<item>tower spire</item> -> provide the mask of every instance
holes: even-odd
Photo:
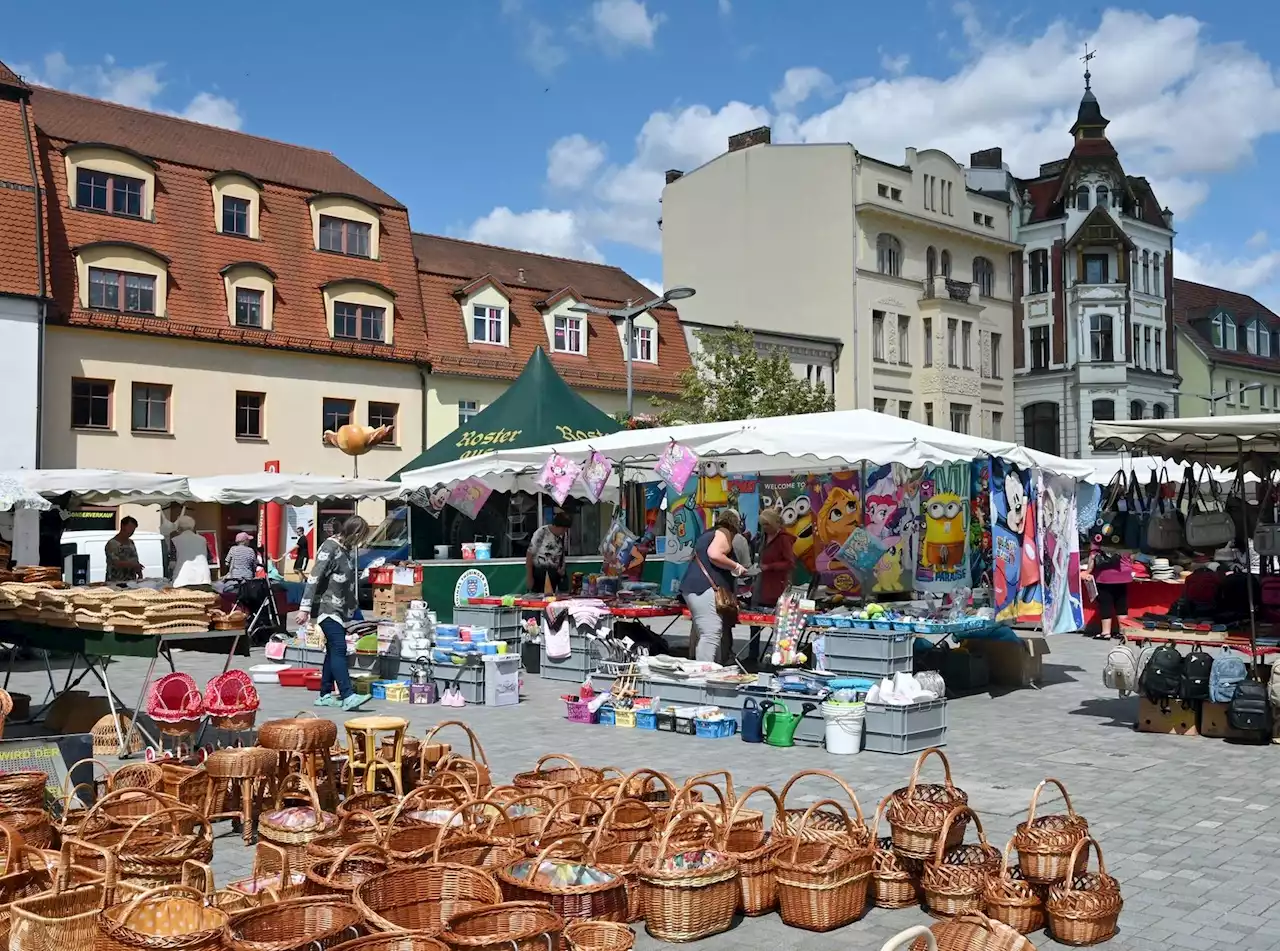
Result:
[[[1092,59],[1096,57],[1097,53],[1096,49],[1092,51],[1090,50],[1087,41],[1085,44],[1085,54],[1081,59],[1085,65],[1085,70],[1084,75],[1086,92],[1091,92],[1091,80],[1090,63]]]

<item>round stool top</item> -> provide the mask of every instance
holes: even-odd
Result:
[[[350,719],[344,722],[344,726],[350,731],[389,731],[408,728],[408,721],[402,718],[390,716],[372,715]]]
[[[259,747],[217,749],[210,754],[204,766],[210,776],[221,779],[248,778],[267,775],[275,770],[277,763],[277,755],[275,751]]]

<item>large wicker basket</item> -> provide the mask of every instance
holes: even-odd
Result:
[[[1074,945],[1094,945],[1108,940],[1116,933],[1118,920],[1123,904],[1119,882],[1107,873],[1102,850],[1095,839],[1088,836],[1076,844],[1069,858],[1070,868],[1076,868],[1079,860],[1086,858],[1091,845],[1097,857],[1098,869],[1096,873],[1082,872],[1065,882],[1052,886],[1046,904],[1049,932],[1059,942]]]
[[[902,856],[919,859],[930,859],[935,853],[939,835],[948,816],[957,806],[968,805],[968,795],[953,785],[949,762],[943,752],[935,747],[921,753],[913,768],[908,786],[899,789],[890,795],[885,817],[890,825],[895,852]],[[931,754],[942,760],[946,778],[943,784],[919,784],[920,768]],[[963,839],[967,818],[950,825],[945,845],[949,846],[959,844]]]
[[[984,902],[988,916],[1003,923],[1024,934],[1042,929],[1046,924],[1045,905],[1048,887],[1026,881],[1017,864],[1010,866],[1009,860],[1014,840],[1010,839],[1004,850],[999,870],[987,880],[984,892]]]
[[[1073,872],[1068,863],[1070,855],[1078,842],[1089,834],[1087,821],[1075,812],[1071,799],[1063,783],[1053,778],[1046,778],[1037,785],[1030,802],[1027,819],[1018,825],[1013,840],[1022,874],[1027,881],[1044,884],[1055,884],[1071,876]],[[1067,814],[1036,815],[1039,797],[1046,784],[1053,784],[1060,790],[1067,809]]]
[[[351,900],[357,886],[373,876],[388,870],[390,861],[381,847],[370,844],[354,844],[335,857],[322,859],[312,864],[306,871],[305,895],[312,896],[331,895]]]
[[[873,822],[871,835],[875,848],[872,881],[873,897],[875,906],[888,909],[898,909],[918,905],[922,897],[920,882],[923,863],[919,860],[901,855],[894,849],[892,836],[879,836],[880,822],[890,797],[884,797],[878,806]]]
[[[308,712],[301,712],[294,717],[271,720],[258,726],[258,744],[269,749],[284,752],[312,752],[329,750],[335,743],[338,731],[337,724],[330,720],[318,717]]]
[[[865,846],[870,845],[870,835],[855,792],[843,779],[833,772],[821,769],[809,769],[798,772],[790,778],[780,793],[783,812],[773,829],[778,836],[793,837],[798,821],[809,811],[804,807],[788,806],[788,797],[799,782],[807,778],[817,777],[833,782],[848,799],[857,820],[856,828],[850,825],[848,808],[829,806],[813,814],[802,834],[807,839]],[[830,798],[827,803],[835,803]]]
[[[823,811],[823,831],[833,832],[829,819],[832,812],[845,813],[843,808],[836,800],[825,799],[813,803],[793,826],[794,834],[789,847],[778,852],[774,859],[780,914],[784,924],[808,930],[824,932],[845,926],[861,918],[867,908],[875,850],[869,845],[856,844],[857,840],[851,833],[843,841],[826,837],[819,839],[806,837],[804,831],[813,816]],[[865,826],[859,816],[858,827],[865,834]],[[845,814],[845,824],[852,827],[852,820]]]
[[[719,848],[689,850],[683,842],[673,841],[672,835],[686,818],[696,816],[706,823],[711,836],[715,837],[719,829],[715,813],[703,807],[690,807],[673,816],[662,838],[654,862],[640,872],[646,928],[653,937],[666,942],[684,942],[697,940],[726,931],[731,927],[740,897],[737,879],[739,872],[737,860]]]
[[[597,785],[605,780],[605,772],[599,768],[581,766],[572,757],[562,753],[546,754],[538,760],[533,770],[516,774],[513,778],[514,785],[527,791],[540,791],[555,801],[567,798],[575,787]]]
[[[129,900],[106,908],[98,918],[97,926],[98,932],[93,951],[218,951],[227,935],[228,915],[224,911],[206,904],[205,897],[199,890],[183,885],[171,885],[148,891]]]
[[[967,806],[958,806],[946,816],[938,836],[933,860],[923,866],[921,885],[929,913],[939,917],[953,917],[970,912],[980,912],[984,909],[983,898],[987,880],[1000,869],[1001,853],[988,843],[979,817]],[[970,820],[977,830],[979,841],[974,844],[958,844],[947,847],[950,829],[965,819]]]
[[[17,809],[43,809],[45,792],[48,781],[47,772],[35,770],[19,770],[21,771],[0,772],[0,808]]]
[[[450,916],[441,938],[454,951],[553,951],[560,946],[565,922],[542,902],[510,902],[459,912]]]
[[[324,951],[341,943],[361,936],[361,915],[355,906],[344,900],[331,897],[308,898],[304,897],[266,904],[252,910],[234,915],[230,920],[226,948],[236,951]]]
[[[578,919],[623,922],[628,921],[628,900],[623,877],[599,868],[594,851],[577,838],[566,837],[549,841],[536,857],[521,859],[494,871],[506,901],[538,901],[547,903],[552,910],[567,921]]]
[[[453,774],[464,780],[470,789],[470,796],[481,798],[487,796],[492,787],[491,775],[486,755],[475,733],[462,721],[451,720],[439,723],[425,736],[421,744],[420,763],[420,783],[436,783],[435,777],[446,774]],[[449,752],[436,761],[432,759],[440,744],[435,739],[440,732],[450,727],[462,730],[467,736],[470,747],[470,757],[462,757]]]
[[[758,795],[767,796],[774,803],[773,826],[783,814],[783,807],[777,794],[768,786],[758,785],[748,789],[737,800],[727,822],[728,831],[724,838],[724,850],[739,862],[740,910],[747,916],[765,915],[778,907],[778,889],[773,858],[788,842],[763,826],[763,818],[758,828],[754,823],[742,824],[735,822],[737,812],[743,809],[748,801]]]
[[[890,940],[881,951],[898,951],[906,946],[902,939],[911,940],[910,951],[1035,951],[1035,947],[1029,939],[1002,923],[979,913],[970,913],[937,923],[928,929],[914,928]]]
[[[434,864],[422,866],[395,868],[372,877],[358,885],[354,892],[354,901],[370,928],[377,931],[410,931],[439,934],[450,916],[481,907],[500,904],[503,893],[494,878],[485,870],[452,864]]]

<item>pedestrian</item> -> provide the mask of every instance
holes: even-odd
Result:
[[[693,556],[682,579],[680,591],[690,611],[692,625],[691,650],[694,659],[724,664],[732,654],[732,629],[735,618],[728,613],[717,610],[717,591],[726,592],[729,598],[734,598],[735,579],[744,576],[749,568],[733,558],[733,540],[741,531],[741,520],[734,510],[726,510],[718,516],[713,528],[699,536],[695,542]]]
[[[571,516],[567,512],[559,511],[554,516],[550,525],[543,525],[532,536],[526,556],[526,590],[539,595],[544,595],[548,579],[551,584],[552,594],[565,589],[565,561],[567,550],[567,534],[572,524]]]
[[[327,539],[317,551],[312,571],[299,606],[298,623],[305,626],[314,610],[325,641],[325,655],[323,663],[319,697],[314,705],[322,707],[339,707],[350,712],[369,698],[354,693],[347,665],[346,626],[358,609],[357,585],[357,547],[367,534],[369,527],[364,518],[353,516],[345,520],[338,533]],[[338,697],[332,696],[336,687]]]

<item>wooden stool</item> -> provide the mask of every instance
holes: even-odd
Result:
[[[280,778],[296,771],[302,773],[316,788],[322,805],[327,809],[334,809],[338,800],[338,786],[331,749],[337,738],[337,725],[332,721],[316,717],[312,714],[300,713],[296,717],[269,721],[258,728],[258,741],[260,746],[277,751],[280,755]]]
[[[210,820],[225,818],[238,819],[242,825],[242,834],[246,845],[252,841],[256,814],[261,814],[261,803],[273,795],[278,765],[277,752],[259,747],[217,749],[206,759],[205,768],[212,782],[207,809]],[[229,808],[238,798],[238,809]]]
[[[403,796],[403,750],[408,721],[398,717],[372,715],[351,719],[344,723],[348,738],[348,773],[347,794],[352,795],[358,791],[372,792],[376,790],[378,772],[386,772],[390,777],[397,796]],[[382,734],[390,734],[391,755],[386,757],[378,755]]]

